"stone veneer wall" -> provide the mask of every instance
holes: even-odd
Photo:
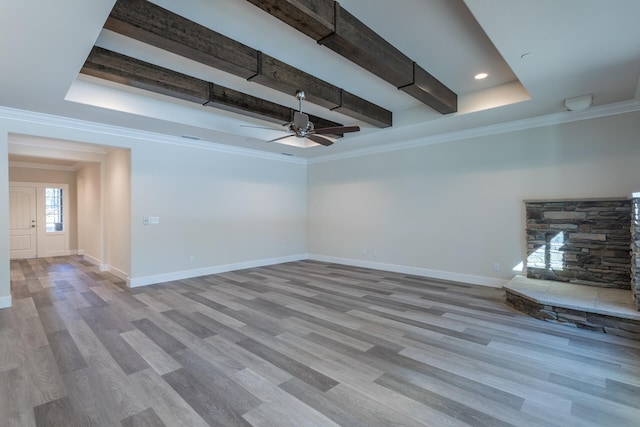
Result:
[[[638,310],[640,311],[640,193],[634,193],[631,202],[631,235],[632,239],[631,244],[631,286],[632,294]]]
[[[591,199],[582,200],[526,201],[527,263],[527,277],[532,278],[569,282],[575,284],[626,289],[631,289],[631,252],[631,199]]]
[[[528,314],[533,317],[550,322],[611,334],[633,339],[640,341],[640,321],[621,317],[617,317],[601,314],[566,308],[536,302],[507,289],[506,296],[507,303],[508,303],[520,311]]]

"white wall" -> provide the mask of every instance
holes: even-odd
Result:
[[[130,268],[131,244],[131,213],[130,150],[113,150],[108,153],[104,167],[105,171],[104,175],[105,183],[104,188],[105,198],[105,242],[106,262],[110,271],[125,279],[129,276]]]
[[[167,145],[142,142],[132,148],[132,277],[138,278],[133,285],[157,281],[159,275],[175,273],[195,275],[262,263],[272,263],[292,257],[298,259],[306,255],[306,168],[303,164]],[[159,225],[143,225],[143,218],[147,216],[159,216]]]
[[[82,168],[77,171],[78,209],[78,248],[80,253],[96,264],[104,264],[105,260],[104,250],[102,194],[101,173],[101,163],[87,163]]]
[[[10,282],[9,243],[9,211],[8,202],[9,198],[8,145],[8,131],[6,125],[0,119],[0,202],[0,234],[0,309],[11,306]]]
[[[545,198],[627,197],[640,188],[640,112],[458,141],[329,162],[312,163],[308,166],[309,194],[309,252],[313,258],[384,268],[474,283],[497,285],[514,275],[512,269],[526,257],[523,200]],[[494,263],[501,264],[501,271],[493,272]]]
[[[131,150],[131,194],[118,193],[127,159],[120,154],[109,160],[113,176],[100,183],[88,184],[87,178],[96,179],[94,172],[84,174],[86,190],[98,184],[112,192],[103,196],[113,221],[106,232],[113,231],[117,244],[107,257],[118,268],[127,269],[124,242],[127,227],[126,200],[130,199],[130,279],[133,286],[251,266],[303,258],[310,252],[313,257],[493,285],[514,275],[510,269],[525,258],[523,199],[547,198],[626,197],[640,188],[640,112],[360,157],[306,165],[293,159],[249,152],[175,144],[176,140],[113,128],[45,116],[30,120],[31,113],[1,111],[0,118],[0,199],[8,200],[8,132],[114,146]],[[9,279],[8,210],[5,202],[0,210],[0,304],[10,303]],[[143,225],[144,216],[159,216],[158,225]],[[493,262],[501,263],[502,271],[493,273]]]
[[[126,270],[128,262],[130,284],[134,286],[240,268],[306,258],[306,165],[298,160],[282,156],[229,148],[205,142],[193,143],[174,138],[96,124],[0,108],[0,198],[8,201],[8,134],[26,135],[117,147],[131,150],[130,196],[118,190],[126,179],[122,173],[128,160],[122,157],[111,157],[107,160],[100,184],[89,184],[85,175],[84,187],[89,191],[92,185],[103,185],[102,202],[111,204],[103,211],[110,216],[106,231],[116,244],[104,255],[118,269]],[[8,229],[8,211],[4,203],[0,211],[0,303],[10,304]],[[143,225],[143,216],[160,216],[160,223],[156,225]],[[130,227],[130,257],[127,261],[124,235]],[[127,198],[130,202],[129,215],[126,206]]]

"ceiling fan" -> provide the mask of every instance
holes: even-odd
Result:
[[[324,146],[328,146],[332,145],[334,141],[321,135],[340,135],[346,133],[361,131],[359,126],[339,126],[322,128],[316,129],[313,123],[309,120],[309,116],[302,111],[302,102],[305,98],[305,92],[301,90],[296,92],[296,97],[299,101],[299,111],[294,111],[293,121],[282,125],[287,127],[288,135],[270,140],[269,142],[276,142],[290,137],[307,138],[311,141]]]

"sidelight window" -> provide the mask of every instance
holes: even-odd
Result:
[[[58,232],[63,231],[63,190],[60,188],[46,188],[45,197],[46,232]]]

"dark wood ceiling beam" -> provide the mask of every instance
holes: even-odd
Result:
[[[309,101],[329,109],[334,109],[342,107],[340,103],[342,89],[238,42],[145,0],[118,0],[105,24],[105,28],[151,45],[247,79],[294,96],[298,90],[304,90]],[[361,98],[359,103],[341,109],[343,113],[378,127],[389,127],[392,123],[392,113]],[[313,1],[308,1],[308,5],[313,5]]]
[[[413,81],[411,84],[398,88],[410,95],[433,108],[437,111],[443,114],[449,114],[457,111],[457,95],[434,77],[415,63],[413,63]]]
[[[281,125],[292,121],[294,109],[287,107],[218,85],[139,60],[99,47],[94,47],[88,57],[82,69],[81,73],[117,83],[192,102],[237,113],[246,116],[268,120]],[[319,128],[341,126],[341,124],[320,117],[310,116],[310,120]]]
[[[245,45],[158,6],[145,0],[118,0],[106,22],[104,28],[181,56],[244,78],[249,78],[257,73],[257,51]]]
[[[391,112],[380,107],[372,106],[365,100],[347,91],[342,90],[341,93],[340,105],[332,110],[369,123],[381,128],[389,127],[392,122],[392,116]],[[362,111],[366,111],[366,118],[363,114]]]
[[[273,16],[283,21],[317,41],[325,37],[334,32],[335,25],[334,23],[335,17],[334,0],[247,0],[264,10]]]
[[[295,110],[289,107],[282,106],[278,104],[237,91],[214,83],[209,83],[209,99],[204,105],[238,113],[243,115],[261,119],[270,118],[274,122],[282,125],[292,122]],[[341,126],[341,124],[313,115],[309,115],[309,120],[318,128]],[[334,134],[337,136],[343,136],[343,134]]]
[[[318,42],[412,96],[444,115],[457,111],[457,94],[423,69],[412,60],[364,24],[333,0],[248,0],[248,1],[312,38]]]
[[[343,8],[336,1],[335,8],[335,31],[318,42],[388,82],[397,87],[403,86],[413,83],[413,61]]]
[[[209,84],[205,81],[151,64],[99,47],[94,47],[84,63],[81,73],[117,83],[192,102],[203,104],[209,101]]]
[[[298,90],[304,90],[306,95],[305,100],[329,109],[333,109],[340,106],[340,88],[339,88],[261,52],[259,52],[258,69],[257,74],[249,79],[249,80],[294,96]],[[366,113],[365,109],[362,113]]]

